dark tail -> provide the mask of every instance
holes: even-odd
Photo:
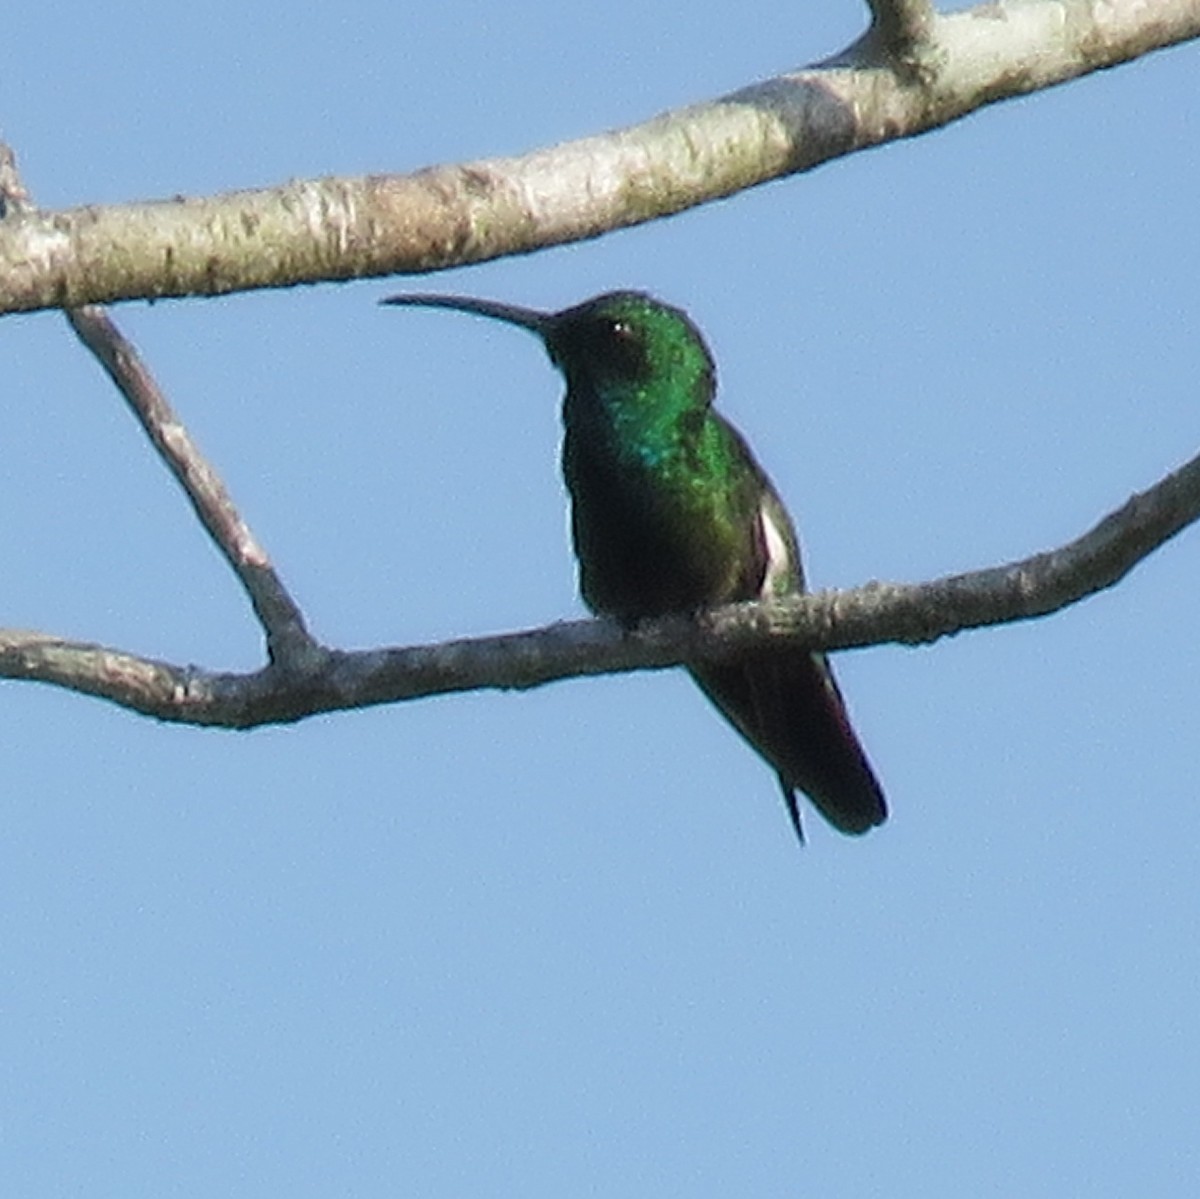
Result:
[[[843,833],[860,834],[887,819],[886,800],[852,728],[833,674],[822,655],[767,648],[739,656],[736,662],[706,665],[690,671],[700,686],[735,728],[778,773],[796,833],[803,839],[794,791],[803,791],[828,821]]]

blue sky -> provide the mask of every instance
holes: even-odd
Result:
[[[893,807],[892,821],[862,841],[837,837],[809,813],[810,845],[798,851],[771,777],[677,672],[572,682],[521,695],[464,695],[241,734],[168,727],[50,688],[2,684],[4,834],[0,839],[0,1165],[12,1195],[997,1195],[1191,1195],[1200,1179],[1198,647],[1191,599],[1200,589],[1200,534],[1180,535],[1118,588],[1052,618],[915,650],[887,647],[838,656],[837,672]],[[532,337],[464,317],[376,308],[380,295],[431,286],[555,308],[613,287],[643,287],[692,312],[718,356],[723,410],[746,432],[794,512],[817,587],[926,578],[1004,561],[1061,543],[1195,452],[1199,438],[1196,46],[1156,56],[674,219],[590,243],[442,275],[116,310],[327,642],[362,647],[499,631],[580,615],[557,465],[559,381]],[[834,52],[862,28],[860,6],[488,5],[88,6],[49,2],[6,14],[0,121],[38,201],[51,208],[266,185],[292,177],[392,170],[522,150],[632,122]],[[102,375],[53,314],[5,320],[0,620],[224,669],[256,666],[260,639],[240,592]]]

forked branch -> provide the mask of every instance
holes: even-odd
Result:
[[[92,304],[65,311],[69,325],[106,371],[190,503],[198,519],[241,582],[265,633],[269,658],[275,664],[294,664],[315,648],[300,611],[279,578],[268,557],[234,505],[220,477],[199,450],[134,348],[103,309]],[[0,217],[28,217],[36,210],[20,176],[12,149],[0,142]]]
[[[267,665],[241,675],[173,665],[127,652],[23,630],[0,630],[0,677],[50,683],[166,720],[237,728],[300,719],[310,714],[483,688],[528,688],[568,677],[663,667],[734,652],[751,642],[777,638],[821,649],[932,641],[961,630],[1043,616],[1116,583],[1143,558],[1200,516],[1200,457],[1195,458],[1066,546],[1015,563],[916,585],[883,584],[658,621],[628,633],[604,621],[577,621],[504,636],[359,652],[332,650],[313,641],[299,608],[146,368],[95,300],[206,293],[391,272],[431,270],[585,237],[688,207],[859,148],[940,125],[992,100],[1033,90],[1200,34],[1200,0],[1014,0],[940,17],[925,0],[870,0],[874,23],[864,38],[835,59],[632,129],[513,159],[439,168],[412,176],[314,182],[214,199],[42,215],[29,203],[10,157],[0,150],[0,236],[0,312],[66,306],[72,327],[105,367],[244,588],[266,635]]]

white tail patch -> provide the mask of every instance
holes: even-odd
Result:
[[[766,566],[760,591],[762,597],[767,598],[777,593],[781,584],[786,584],[792,575],[793,565],[787,539],[780,530],[766,505],[760,506],[759,519],[762,539],[766,554]]]

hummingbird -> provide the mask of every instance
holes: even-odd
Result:
[[[555,313],[480,298],[438,294],[403,294],[385,298],[382,304],[453,309],[517,325],[537,335],[564,379],[562,469],[571,504],[571,529],[583,600],[592,611],[630,627],[647,618],[698,611],[731,602],[780,600],[806,590],[798,540],[781,497],[740,433],[715,409],[716,363],[700,331],[686,313],[639,291],[613,291]],[[822,653],[769,644],[740,651],[734,659],[691,664],[688,671],[717,709],[777,774],[793,829],[802,844],[804,837],[796,792],[804,792],[833,828],[858,835],[887,819],[886,799],[853,729],[829,663]]]

